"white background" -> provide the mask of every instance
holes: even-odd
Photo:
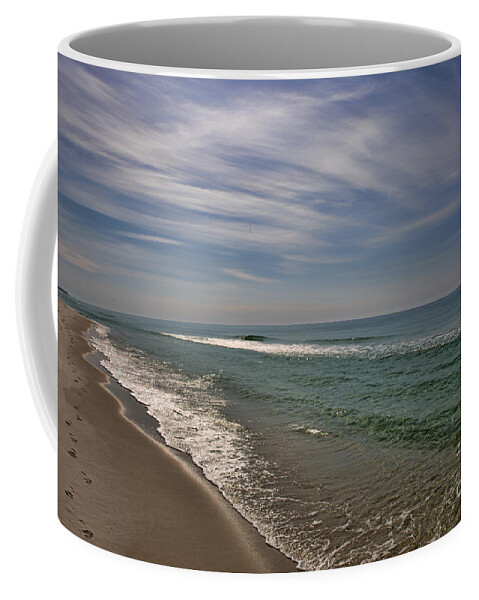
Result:
[[[367,0],[305,1],[184,1],[165,3],[142,0],[131,2],[92,0],[29,0],[3,4],[2,17],[0,98],[2,121],[0,148],[2,155],[1,231],[2,283],[1,293],[2,339],[0,363],[2,368],[1,469],[0,552],[4,554],[1,560],[0,594],[7,598],[40,597],[71,600],[77,598],[216,598],[273,597],[364,598],[477,598],[478,542],[478,398],[476,376],[478,327],[474,320],[477,291],[474,279],[477,274],[477,172],[479,35],[472,1],[459,0],[455,2],[404,0],[397,2]],[[67,34],[90,28],[129,21],[179,17],[241,14],[324,16],[394,21],[446,31],[461,39],[463,55],[463,455],[463,521],[454,531],[430,546],[404,556],[369,565],[316,573],[259,576],[198,573],[147,564],[117,556],[89,545],[62,528],[56,517],[56,457],[39,423],[25,377],[17,341],[14,294],[17,251],[23,216],[32,182],[43,155],[56,136],[56,45]]]

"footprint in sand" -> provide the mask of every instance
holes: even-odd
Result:
[[[77,458],[77,455],[75,450],[74,449],[70,449],[68,452],[68,454],[74,458]]]
[[[83,421],[83,420],[78,414],[76,417],[78,421]]]
[[[77,443],[78,441],[73,435],[71,432],[70,435],[69,433],[71,439],[73,443]]]
[[[81,471],[82,476],[83,474],[84,482],[88,485],[92,483],[92,480],[88,477],[84,471]]]
[[[85,538],[89,539],[93,537],[93,532],[89,531],[91,530],[83,529],[82,532]]]
[[[65,494],[71,499],[73,499],[73,493],[69,490],[65,490]]]
[[[70,427],[72,424],[72,422],[68,420],[65,420],[65,423],[68,424],[66,425]]]

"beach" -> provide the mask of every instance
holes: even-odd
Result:
[[[86,303],[60,290],[60,411],[60,478],[60,506],[61,517],[71,530],[98,545],[137,558],[161,563],[233,571],[275,571],[291,568],[286,556],[301,570],[333,568],[378,560],[413,550],[447,533],[460,520],[459,371],[460,333],[458,322],[460,290],[431,304],[400,313],[354,321],[284,326],[237,326],[175,322],[115,312]],[[221,550],[224,539],[226,546],[236,553],[233,558]],[[200,549],[210,541],[219,561],[209,549]],[[188,547],[176,553],[177,540]],[[108,515],[120,515],[114,523]]]
[[[108,389],[109,378],[85,358],[92,350],[84,336],[92,323],[59,300],[58,336],[59,340],[59,459],[58,507],[59,519],[72,533],[99,547],[136,559],[185,568],[230,572],[267,573],[297,571],[296,564],[267,543],[257,530],[234,509],[191,461],[147,434],[125,416],[121,403]]]

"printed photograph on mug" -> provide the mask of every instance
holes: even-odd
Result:
[[[377,561],[422,547],[452,530],[460,518],[460,56],[424,67],[368,75],[281,80],[178,77],[132,72],[84,63],[59,55],[59,516],[66,528],[97,546],[141,560],[194,569],[234,572],[280,572],[328,569]]]

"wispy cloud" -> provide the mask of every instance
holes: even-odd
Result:
[[[125,237],[131,239],[145,241],[154,243],[163,244],[181,245],[183,242],[176,240],[159,236],[142,234],[127,232],[118,231],[116,234],[121,237]]]
[[[150,293],[151,314],[176,318],[174,311],[165,315],[153,296],[164,292],[157,285],[141,290],[137,279],[175,282],[167,293],[179,299],[191,283],[197,297],[190,300],[192,314],[199,320],[207,318],[193,309],[203,303],[233,319],[224,304],[233,300],[228,296],[215,298],[206,291],[216,286],[235,295],[250,294],[251,308],[264,300],[260,284],[275,282],[282,313],[297,321],[305,294],[317,294],[317,321],[332,314],[325,299],[332,289],[355,296],[360,277],[369,290],[357,307],[358,315],[369,311],[367,297],[382,297],[381,311],[410,302],[405,291],[401,301],[386,289],[388,262],[404,266],[403,289],[410,285],[417,265],[429,255],[430,247],[456,237],[459,227],[459,100],[456,83],[459,71],[459,59],[424,69],[375,76],[313,81],[235,81],[180,79],[119,72],[83,65],[60,57],[59,102],[61,222],[62,253],[65,261],[61,274],[81,296],[101,304],[107,298],[94,279],[100,272],[114,274],[119,291],[114,307],[136,312],[135,295]],[[420,296],[426,302],[439,291],[424,283]],[[82,290],[74,288],[79,269],[83,269]],[[443,280],[459,280],[457,269]],[[245,292],[234,281],[253,284]],[[457,256],[457,245],[450,244],[450,256]],[[121,289],[129,304],[122,304]]]
[[[61,258],[67,262],[85,271],[92,273],[100,273],[105,271],[101,267],[92,261],[76,252],[72,250],[65,246],[65,244],[60,243],[58,248]]]
[[[221,271],[226,274],[234,278],[240,279],[248,281],[264,283],[270,283],[274,280],[269,278],[259,276],[249,273],[241,271],[236,269],[226,268],[222,268]]]

